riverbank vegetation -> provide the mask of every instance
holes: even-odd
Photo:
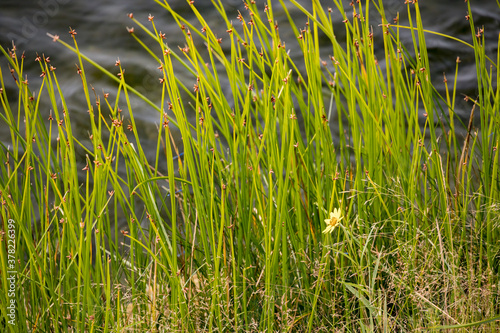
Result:
[[[447,73],[440,91],[435,84],[444,78],[432,78],[424,31],[417,2],[407,1],[408,22],[386,16],[381,0],[347,4],[334,0],[331,8],[322,8],[316,0],[308,9],[291,0],[305,15],[302,23],[292,20],[282,5],[280,21],[272,14],[279,9],[247,1],[243,12],[226,12],[220,3],[213,4],[227,28],[222,31],[213,31],[193,2],[189,5],[199,21],[188,21],[158,0],[159,7],[179,23],[179,32],[185,36],[185,45],[168,45],[168,35],[155,25],[154,15],[140,19],[128,14],[134,25],[128,31],[156,62],[161,95],[151,96],[128,83],[126,63],[102,68],[79,51],[76,32],[51,38],[76,52],[77,71],[86,105],[68,107],[55,63],[41,55],[36,59],[40,66],[40,84],[35,87],[22,69],[26,60],[19,49],[2,50],[10,65],[1,72],[2,129],[10,132],[11,142],[2,142],[0,190],[3,230],[7,230],[9,220],[16,221],[16,326],[11,325],[4,306],[1,321],[10,331],[79,332],[192,332],[197,331],[259,332],[287,331],[314,332],[453,330],[496,330],[499,326],[499,258],[500,244],[499,141],[500,137],[499,52],[493,60],[486,55],[483,29],[474,25],[470,1],[466,3],[471,39],[460,42],[474,51],[477,73],[477,92],[466,98],[471,116],[464,118],[454,113],[457,99],[456,76],[461,64],[456,58],[456,73]],[[143,101],[143,107],[158,109],[157,146],[144,147],[135,119],[141,110],[132,106],[131,97]],[[107,79],[116,81],[116,91],[95,92],[84,71],[96,65]],[[71,114],[88,111],[89,136],[76,137]],[[8,271],[7,234],[3,234],[0,258],[3,273]],[[7,274],[2,274],[2,304],[9,303]],[[285,26],[297,35],[294,41],[281,40],[279,31]],[[331,43],[330,54],[320,54],[319,44]],[[5,80],[14,80],[18,91],[6,90]],[[290,57],[290,46],[303,55],[299,59]],[[412,43],[404,44],[401,35],[410,35]],[[190,73],[189,78],[179,76],[179,70]],[[51,112],[38,107],[47,102]]]

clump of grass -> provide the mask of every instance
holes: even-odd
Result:
[[[443,97],[432,84],[418,2],[408,3],[409,23],[394,25],[386,19],[382,2],[352,5],[352,17],[343,16],[344,40],[337,40],[330,12],[313,0],[311,12],[292,0],[307,20],[297,25],[282,5],[297,40],[283,41],[270,2],[263,8],[248,0],[235,25],[219,1],[213,4],[227,27],[223,33],[212,30],[194,4],[190,5],[198,22],[187,21],[164,2],[157,1],[178,24],[186,45],[179,47],[167,43],[151,15],[146,24],[129,15],[136,27],[158,43],[152,50],[131,31],[131,35],[158,64],[162,96],[146,97],[127,83],[127,74],[118,60],[113,74],[80,53],[74,33],[71,44],[53,38],[75,52],[89,119],[89,139],[73,136],[71,115],[55,71],[46,58],[38,58],[43,80],[38,88],[29,85],[23,71],[23,59],[14,48],[5,53],[19,94],[7,95],[1,71],[3,119],[12,141],[2,144],[1,211],[4,228],[9,218],[17,221],[17,326],[6,326],[12,331],[170,331],[401,331],[476,327],[483,330],[498,329],[499,220],[498,155],[499,126],[498,55],[495,63],[485,55],[483,31],[477,31],[467,2],[478,77],[478,95],[471,98],[471,121],[462,126],[455,114],[456,82],[448,83]],[[129,98],[134,94],[158,111],[156,158],[146,159]],[[99,96],[86,80],[85,66],[94,65],[117,82],[117,92]],[[330,57],[322,61],[318,39],[326,37],[331,44]],[[410,29],[414,45],[402,45],[401,29]],[[383,45],[384,68],[374,54],[375,42]],[[292,59],[288,53],[290,43],[301,50],[303,59]],[[379,13],[382,24],[377,28],[370,22],[373,12]],[[42,98],[51,105],[50,116],[39,108]],[[178,80],[178,70],[192,74],[191,81]],[[183,144],[176,144],[171,129],[179,129]],[[8,256],[2,245],[0,256],[4,272]],[[347,12],[340,0],[331,11]],[[86,161],[78,161],[76,150],[85,151]],[[474,113],[479,114],[480,124],[473,126]],[[2,305],[8,301],[6,293],[1,293]],[[4,274],[1,287],[8,285]],[[8,321],[4,308],[1,317]]]

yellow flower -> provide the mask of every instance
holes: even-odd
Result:
[[[336,208],[335,208],[333,212],[331,212],[329,218],[324,220],[327,225],[327,226],[323,231],[323,233],[331,233],[334,229],[338,223],[342,218],[340,209]]]

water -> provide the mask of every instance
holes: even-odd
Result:
[[[14,39],[19,50],[26,50],[28,70],[33,71],[33,80],[37,77],[37,64],[33,62],[36,52],[50,56],[56,66],[60,80],[65,83],[65,90],[67,97],[80,94],[81,86],[75,70],[76,56],[57,43],[52,43],[46,33],[56,34],[66,41],[70,41],[68,31],[70,26],[78,32],[77,37],[81,51],[107,68],[112,69],[116,59],[120,58],[127,71],[127,78],[133,80],[143,93],[154,92],[158,87],[156,65],[126,31],[126,27],[134,26],[126,14],[131,13],[148,26],[147,17],[150,13],[155,16],[155,22],[158,28],[167,34],[167,42],[172,46],[185,44],[174,20],[157,4],[152,0],[140,1],[124,0],[0,0],[0,44],[4,47],[9,47]],[[449,80],[453,79],[456,57],[460,56],[463,60],[459,75],[459,92],[472,94],[476,83],[473,54],[461,44],[436,36],[428,35],[427,43],[429,50],[433,77],[440,82],[445,71]],[[471,38],[468,22],[465,18],[467,7],[466,2],[453,0],[421,1],[420,5],[425,28],[454,36],[470,42]],[[495,0],[481,1],[472,1],[475,23],[479,27],[484,26],[491,54],[495,51],[499,31],[500,11]],[[223,29],[222,22],[208,0],[196,0],[196,5],[211,25]],[[405,23],[407,10],[403,0],[385,0],[384,5],[389,18],[401,13],[401,22]],[[90,75],[89,80],[96,88],[98,92],[107,88],[112,91],[107,80],[103,82],[101,74],[87,66]],[[244,12],[241,0],[225,0],[223,3],[236,23],[237,10]],[[193,17],[188,4],[183,0],[168,1],[173,7],[188,18]],[[159,120],[156,111],[144,108],[141,119],[146,127],[151,122]],[[294,39],[290,30],[286,31],[285,24],[286,18],[278,12],[276,16],[281,23],[280,32],[288,43]],[[292,10],[292,15],[299,21],[306,21],[298,10]],[[326,6],[335,7],[333,2],[321,1]],[[343,1],[345,9],[350,10],[349,1]],[[373,21],[375,30],[380,29],[377,25],[379,21]],[[322,47],[328,52],[329,46],[326,42]],[[340,18],[340,13],[334,13],[336,18]],[[0,62],[5,69],[5,59]],[[337,30],[341,31],[342,26],[340,23]],[[137,33],[141,37],[146,37],[141,33]]]
[[[76,72],[77,57],[58,43],[53,43],[47,34],[59,35],[63,40],[72,43],[68,32],[70,27],[76,30],[80,51],[116,74],[115,61],[119,58],[126,72],[127,81],[155,102],[159,100],[160,90],[158,66],[129,34],[126,27],[135,26],[126,14],[133,13],[135,17],[148,26],[147,16],[152,13],[158,29],[166,33],[167,41],[171,47],[184,46],[183,35],[178,33],[178,26],[169,14],[152,0],[141,1],[121,0],[0,0],[0,44],[5,48],[9,48],[13,39],[18,49],[26,52],[26,67],[31,88],[38,88],[40,69],[35,61],[36,53],[48,55],[56,69],[59,81],[64,83],[64,93],[68,102],[74,124],[74,134],[85,143],[89,130],[87,109],[82,94],[81,81]],[[456,113],[466,121],[470,112],[471,105],[463,102],[463,93],[475,98],[476,73],[473,53],[461,44],[429,33],[427,43],[431,66],[431,74],[438,88],[442,89],[442,75],[445,71],[449,82],[454,81],[455,61],[458,56],[462,59],[458,77],[458,101]],[[466,2],[453,0],[421,1],[422,18],[426,29],[443,33],[471,42],[469,23],[465,18],[467,7]],[[484,26],[489,54],[495,54],[500,23],[500,11],[495,0],[481,1],[471,1],[476,27]],[[138,99],[132,101],[140,138],[144,139],[143,146],[156,147],[156,128],[160,122],[158,112]],[[117,91],[115,85],[107,78],[87,64],[86,68],[88,82],[94,86],[97,93]],[[221,35],[226,29],[208,0],[195,0],[196,5],[212,28],[220,29]],[[407,23],[407,10],[403,0],[385,0],[384,4],[388,18],[393,18],[400,12],[402,25]],[[291,30],[286,28],[286,16],[278,11],[274,13],[280,24],[280,34],[289,46],[295,38]],[[224,0],[225,7],[236,23],[237,11],[245,12],[240,0]],[[169,1],[172,7],[189,19],[194,17],[186,1]],[[0,61],[8,89],[15,93],[13,82],[10,78],[6,60],[1,56]],[[334,10],[335,29],[341,41],[343,27],[341,15]],[[0,123],[0,140],[6,145],[10,139],[8,131],[2,129],[5,125]],[[305,18],[296,8],[291,15],[299,22],[306,22]],[[327,40],[321,45],[323,53],[327,56],[331,47]],[[380,30],[379,23],[374,15],[372,22],[375,31]],[[292,58],[301,59],[297,48],[292,48]],[[145,41],[147,36],[136,28],[137,35]],[[411,39],[408,33],[403,41],[410,47]],[[321,1],[326,6],[336,7],[333,2]],[[86,164],[83,153],[79,158],[82,166]],[[349,1],[343,1],[345,9],[350,10]],[[151,158],[156,154],[153,150],[147,153]],[[50,113],[48,104],[43,112]],[[378,54],[382,55],[383,49],[379,47]],[[307,9],[309,1],[303,1]],[[157,50],[153,42],[148,44]]]

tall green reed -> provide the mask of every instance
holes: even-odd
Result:
[[[2,118],[11,132],[11,148],[3,146],[2,186],[2,221],[12,218],[18,222],[19,296],[28,311],[18,308],[18,324],[26,330],[77,331],[149,330],[216,331],[409,330],[424,327],[443,328],[476,326],[494,328],[498,307],[498,119],[497,66],[485,54],[483,32],[475,30],[469,5],[469,14],[478,74],[478,95],[470,109],[480,113],[480,125],[464,126],[465,138],[458,135],[461,121],[455,116],[456,83],[441,96],[431,80],[431,70],[418,3],[408,3],[409,23],[389,23],[381,1],[353,4],[350,10],[335,0],[333,9],[325,9],[315,0],[310,12],[294,0],[290,1],[305,15],[302,23],[295,22],[282,1],[280,5],[297,40],[283,41],[279,30],[285,22],[277,22],[270,1],[263,8],[248,0],[242,13],[228,13],[220,2],[212,3],[226,25],[225,32],[213,30],[193,3],[189,3],[198,22],[189,21],[174,11],[167,2],[156,1],[177,22],[185,40],[185,46],[170,45],[151,15],[146,24],[128,14],[136,26],[158,43],[157,51],[128,31],[157,63],[161,95],[150,99],[130,85],[119,60],[114,74],[81,53],[72,30],[73,46],[54,37],[78,56],[78,71],[88,112],[90,141],[73,135],[70,111],[53,68],[46,58],[38,58],[43,79],[37,94],[32,94],[23,70],[23,58],[2,49],[13,71],[19,96],[7,96],[2,77]],[[148,159],[134,119],[133,94],[158,111],[158,132],[154,159]],[[117,82],[116,94],[98,95],[86,80],[85,68],[89,63]],[[333,209],[339,208],[344,216],[332,234],[321,233]],[[326,37],[331,44],[329,59],[323,61],[318,40]],[[402,45],[402,30],[411,32],[413,45]],[[290,58],[290,44],[302,51],[303,59]],[[39,106],[43,97],[50,105],[51,115],[44,115]],[[171,127],[178,128],[183,143],[177,146]],[[334,11],[344,13],[342,22],[331,22]],[[375,44],[383,46],[383,60],[375,56]],[[374,10],[380,15],[380,27],[372,25]],[[78,161],[76,149],[85,151],[86,161]],[[191,73],[191,80],[180,80],[179,71]],[[126,219],[127,230],[119,230],[120,219]],[[5,268],[5,253],[2,248],[0,260]],[[336,38],[341,27],[346,39]],[[337,126],[341,137],[332,136]]]

